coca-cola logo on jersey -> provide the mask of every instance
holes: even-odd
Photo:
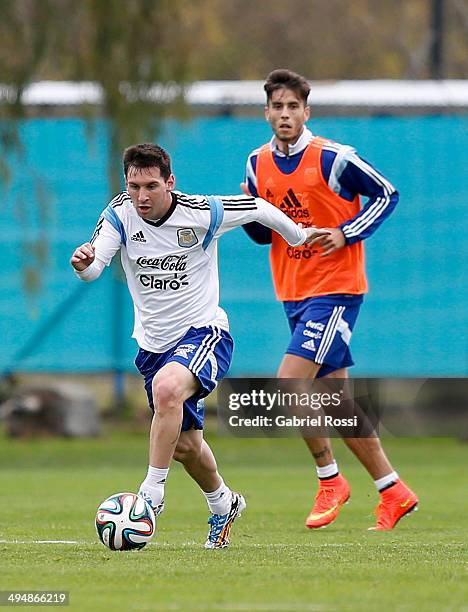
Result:
[[[148,268],[172,271],[185,271],[187,264],[187,255],[170,255],[160,258],[156,258],[140,257],[136,260],[136,264],[142,268]]]

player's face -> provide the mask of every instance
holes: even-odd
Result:
[[[161,176],[159,167],[139,168],[130,165],[127,172],[126,183],[126,187],[136,211],[140,217],[147,219],[154,220],[160,219],[169,209],[172,201],[171,194],[175,184],[174,176],[171,174],[167,181]]]
[[[267,120],[270,124],[275,135],[280,144],[288,145],[296,142],[301,134],[305,123],[310,118],[310,109],[298,95],[290,89],[282,88],[273,92],[271,97],[265,110],[265,115]]]

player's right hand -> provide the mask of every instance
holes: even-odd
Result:
[[[74,251],[70,260],[71,265],[78,271],[82,271],[86,269],[95,259],[95,248],[88,242],[80,246]]]
[[[318,228],[314,226],[305,228],[304,229],[302,223],[297,224],[306,231],[307,237],[304,244],[308,244],[313,241],[315,242],[331,234],[330,230],[326,228]]]

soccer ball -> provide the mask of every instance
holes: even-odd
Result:
[[[119,493],[111,496],[101,503],[97,510],[95,522],[97,533],[102,543],[112,550],[124,551],[143,548],[152,538],[155,532],[156,523],[154,513],[150,505],[142,498],[133,493]]]

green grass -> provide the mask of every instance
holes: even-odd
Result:
[[[365,531],[374,521],[372,511],[378,500],[372,481],[338,440],[334,444],[339,461],[353,488],[352,499],[335,524],[325,530],[309,531],[302,526],[314,495],[314,473],[305,447],[299,439],[245,440],[210,437],[225,481],[244,493],[249,507],[233,529],[233,545],[227,550],[205,551],[202,547],[206,533],[207,510],[201,494],[179,465],[172,468],[167,486],[166,510],[159,522],[156,539],[141,552],[113,553],[97,542],[93,523],[95,508],[105,497],[118,491],[136,489],[146,470],[146,435],[117,433],[95,440],[71,440],[11,441],[0,436],[0,539],[9,543],[0,543],[0,590],[69,590],[72,610],[221,610],[225,611],[390,610],[468,610],[468,522],[466,518],[468,445],[449,440],[387,440],[386,447],[398,470],[420,495],[420,511],[386,534]],[[78,544],[37,544],[36,540],[77,540]]]

